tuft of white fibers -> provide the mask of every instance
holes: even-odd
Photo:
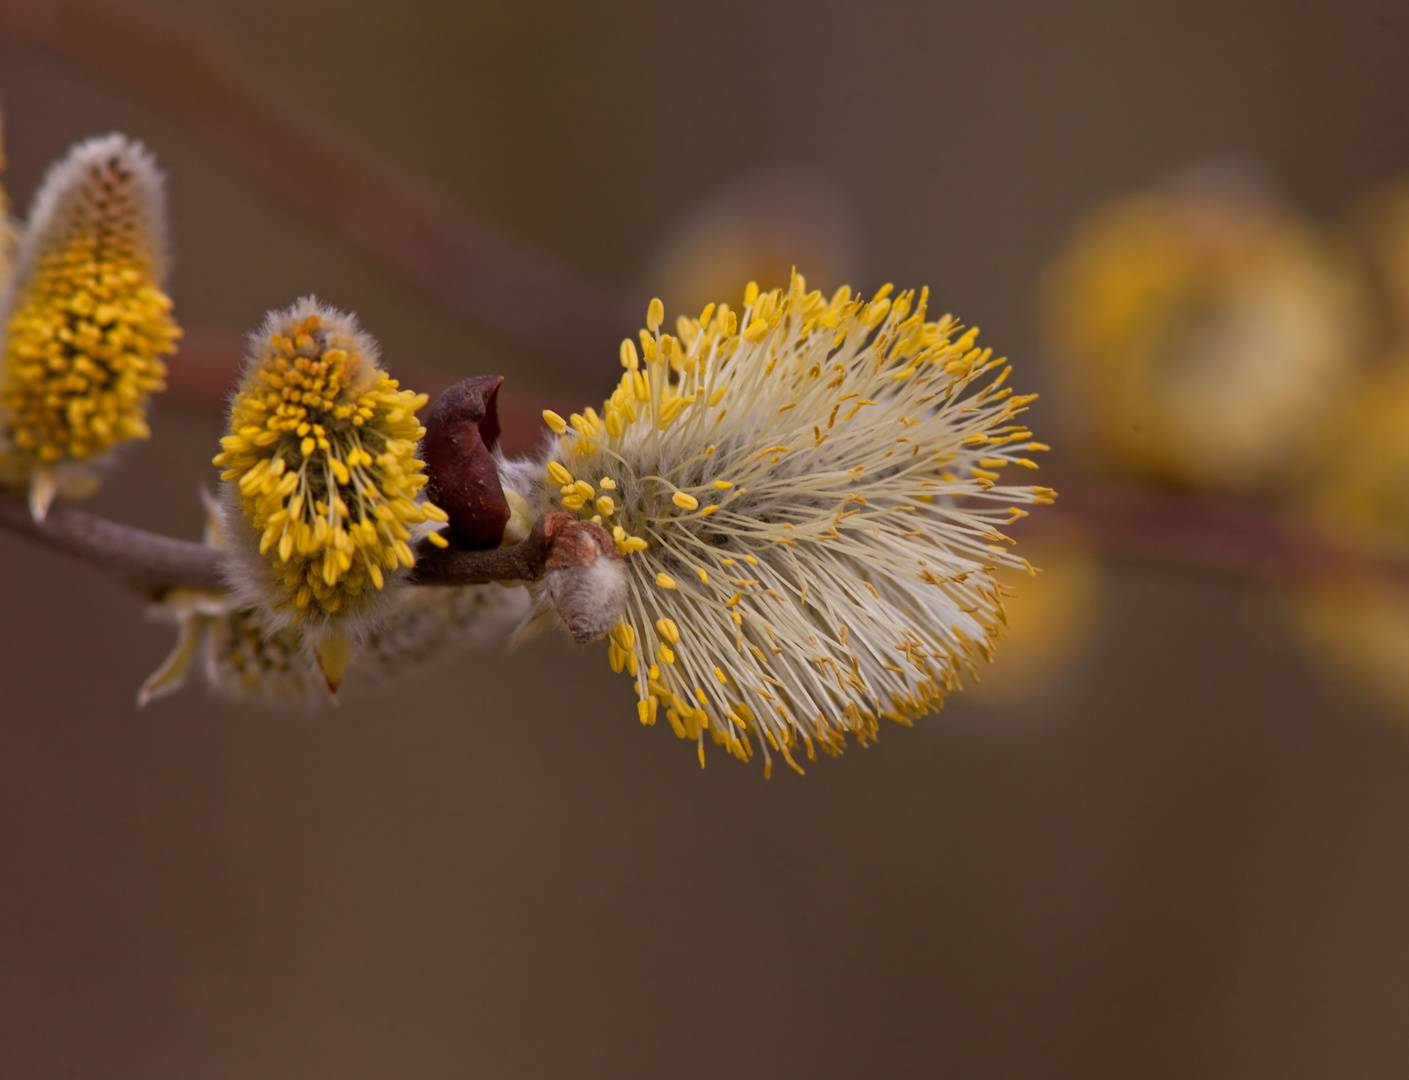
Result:
[[[564,627],[580,645],[603,639],[622,616],[629,593],[626,575],[620,561],[615,558],[600,558],[589,566],[567,566],[547,570],[539,588],[541,597],[555,612]]]
[[[1005,620],[995,566],[1027,566],[998,528],[1026,514],[1017,504],[1050,503],[1056,494],[1046,487],[998,483],[1007,466],[1036,467],[1026,454],[1044,449],[1019,418],[1034,396],[1016,396],[1004,385],[1010,369],[949,316],[926,320],[927,293],[880,291],[867,301],[842,288],[829,301],[795,275],[789,289],[760,295],[751,285],[740,317],[721,304],[677,323],[677,335],[662,333],[663,309],[653,300],[639,342],[622,342],[623,379],[601,410],[545,419],[556,434],[537,473],[509,469],[504,477],[540,514],[559,507],[612,531],[628,586],[624,617],[610,630],[609,661],[634,681],[640,721],[652,725],[662,711],[678,736],[696,741],[703,764],[705,732],[741,760],[777,752],[796,768],[793,750],[841,752],[848,732],[863,744],[876,736],[881,716],[904,722],[936,707],[991,650]]]

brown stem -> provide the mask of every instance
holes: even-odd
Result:
[[[1039,510],[1023,523],[1022,536],[1040,538],[1073,526],[1103,557],[1142,565],[1264,583],[1303,583],[1356,576],[1369,577],[1409,589],[1409,559],[1373,549],[1327,533],[1289,515],[1252,506],[1142,489],[1062,480],[1056,505]]]
[[[1371,551],[1323,534],[1285,516],[1245,506],[1137,490],[1066,483],[1055,508],[1043,510],[1024,523],[1023,535],[1036,539],[1058,534],[1065,527],[1076,526],[1101,555],[1143,565],[1259,582],[1293,584],[1356,576],[1409,589],[1409,559]],[[54,507],[43,525],[32,521],[26,503],[12,496],[0,496],[0,526],[115,574],[149,594],[173,587],[221,589],[219,550],[122,525],[62,504]],[[496,581],[536,581],[543,573],[547,548],[541,518],[528,539],[516,545],[485,551],[439,549],[422,541],[411,581],[420,586],[481,584]]]
[[[33,521],[27,503],[10,495],[0,495],[0,526],[118,576],[139,591],[155,596],[170,588],[223,589],[222,553],[217,549],[128,526],[64,505],[54,505],[43,523]],[[541,525],[522,543],[488,551],[441,550],[423,542],[412,580],[416,585],[464,585],[503,581],[533,581],[542,575],[547,548]]]
[[[54,52],[145,96],[187,124],[211,148],[252,181],[341,232],[424,294],[432,296],[509,342],[571,369],[573,374],[608,372],[614,364],[612,344],[632,327],[631,315],[621,298],[591,288],[542,255],[405,172],[379,160],[355,143],[332,136],[328,122],[278,99],[185,24],[116,0],[8,0],[0,5],[0,39]]]
[[[544,529],[544,518],[539,518],[527,539],[518,544],[487,550],[469,550],[453,547],[442,550],[422,540],[416,551],[417,562],[412,572],[412,583],[424,586],[485,584],[497,581],[534,581],[542,576],[548,552],[548,542]]]
[[[154,594],[172,586],[216,590],[223,588],[219,552],[203,545],[176,539],[120,524],[65,505],[53,505],[43,524],[33,521],[27,503],[12,496],[0,496],[0,526],[115,574],[142,591]]]

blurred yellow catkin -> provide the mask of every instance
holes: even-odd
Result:
[[[1358,202],[1350,217],[1350,231],[1368,268],[1373,300],[1376,304],[1380,348],[1383,354],[1391,357],[1409,354],[1409,179],[1372,191]]]
[[[1353,397],[1339,410],[1323,441],[1336,447],[1336,456],[1323,455],[1315,478],[1307,484],[1304,505],[1312,519],[1328,533],[1377,553],[1409,558],[1409,355],[1404,355],[1361,381]],[[1311,655],[1332,673],[1368,691],[1374,697],[1409,716],[1409,590],[1381,578],[1364,577],[1332,581],[1305,590],[1296,601],[1299,620]]]
[[[861,276],[861,232],[855,213],[842,191],[822,174],[796,169],[773,169],[747,174],[697,204],[668,236],[646,275],[651,294],[661,297],[668,310],[698,313],[708,304],[737,294],[739,282],[755,281],[763,292],[789,285],[793,267],[806,267],[810,283],[828,292],[844,282],[856,282]]]
[[[1100,204],[1083,220],[1047,272],[1042,297],[1044,331],[1057,359],[1085,448],[1105,464],[1143,478],[1229,492],[1255,492],[1285,480],[1297,464],[1300,449],[1325,417],[1365,349],[1369,322],[1363,286],[1354,262],[1312,225],[1241,173],[1207,166],[1182,175],[1163,187]]]

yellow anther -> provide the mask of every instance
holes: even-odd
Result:
[[[554,433],[561,436],[567,431],[567,423],[560,415],[551,410],[544,410],[542,414],[543,419]]]
[[[639,358],[635,344],[629,337],[622,341],[620,349],[620,355],[622,366],[631,371],[636,371],[639,367]]]
[[[671,398],[663,403],[660,412],[659,425],[660,429],[664,430],[690,399],[676,396]]]
[[[679,508],[686,511],[692,511],[698,508],[698,500],[692,496],[686,493],[677,491],[672,497],[672,502]]]
[[[630,624],[623,621],[616,623],[611,632],[611,636],[622,649],[629,651],[635,646],[635,634],[634,629]]]

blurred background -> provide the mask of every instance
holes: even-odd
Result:
[[[1014,633],[980,688],[876,746],[772,778],[637,724],[629,688],[597,651],[546,638],[509,657],[471,654],[428,678],[311,713],[231,706],[194,687],[138,711],[134,693],[171,646],[171,626],[143,620],[140,600],[94,572],[4,533],[0,592],[0,1075],[18,1077],[1404,1076],[1409,1067],[1409,614],[1375,578],[1278,586],[1107,557],[1069,518],[1028,553],[1048,571],[1013,602]],[[1015,385],[1044,392],[1031,426],[1052,444],[1051,483],[1119,485],[1337,530],[1374,550],[1409,551],[1408,212],[1392,185],[1409,171],[1409,8],[1380,0],[1221,3],[601,4],[338,0],[0,1],[0,81],[11,200],[22,211],[48,163],[77,138],[118,128],[147,142],[170,175],[177,317],[189,333],[151,427],[92,504],[110,517],[195,539],[241,333],[306,292],[358,312],[403,380],[422,390],[474,373],[503,373],[505,413],[599,400],[617,373],[616,344],[660,293],[671,316],[802,270],[817,288],[923,285],[1016,362]],[[391,264],[319,202],[344,173],[288,178],[289,142],[254,138],[264,108],[415,189],[423,207],[459,207],[581,292],[580,351],[470,312]],[[239,72],[261,103],[234,109],[200,92],[211,64]]]

